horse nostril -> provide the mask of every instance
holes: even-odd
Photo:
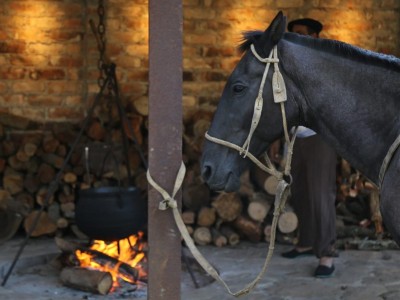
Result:
[[[211,177],[212,173],[212,168],[209,166],[205,165],[202,169],[202,175],[203,179],[207,182],[210,177]]]

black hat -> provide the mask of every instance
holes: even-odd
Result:
[[[310,18],[302,18],[304,19],[300,19],[294,20],[288,23],[288,29],[291,33],[294,25],[303,25],[308,27],[315,31],[318,35],[319,34],[323,27],[323,26],[320,22]]]

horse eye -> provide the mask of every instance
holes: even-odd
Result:
[[[243,85],[238,84],[233,87],[233,91],[238,94],[243,92],[243,91],[247,88]]]

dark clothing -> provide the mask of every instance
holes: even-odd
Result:
[[[325,256],[334,256],[334,246],[336,239],[336,212],[335,208],[336,192],[336,172],[337,156],[334,150],[329,146],[317,135],[314,135],[309,137],[296,139],[293,151],[292,170],[293,182],[291,186],[291,197],[290,201],[299,219],[299,247],[312,247],[316,256],[319,258]]]

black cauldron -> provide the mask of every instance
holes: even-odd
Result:
[[[144,231],[147,223],[147,203],[142,198],[139,190],[135,187],[127,187],[112,186],[108,187],[103,187],[84,189],[78,191],[78,199],[75,213],[75,217],[78,228],[89,237],[92,239],[111,241],[123,239],[140,231]]]

